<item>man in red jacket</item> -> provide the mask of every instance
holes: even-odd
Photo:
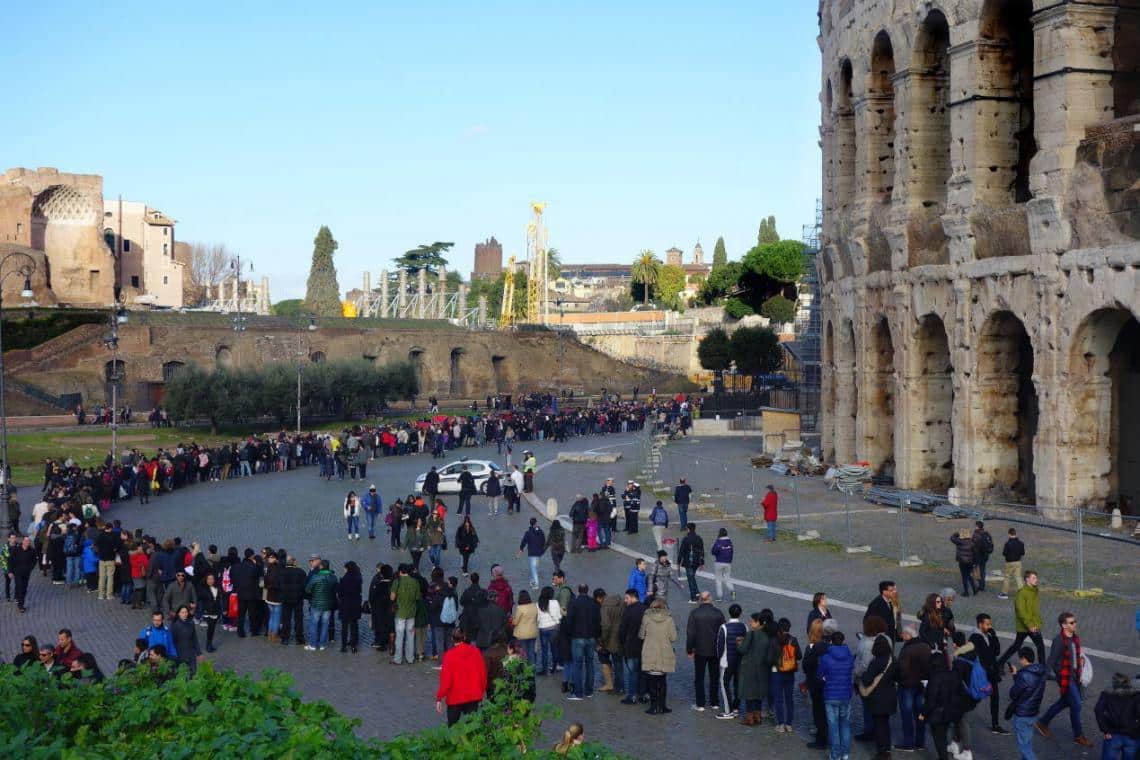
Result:
[[[764,514],[764,519],[767,525],[768,533],[767,541],[776,542],[776,526],[778,515],[778,496],[773,485],[769,484],[767,487],[767,492],[761,503]]]
[[[436,698],[436,712],[442,714],[445,701],[447,705],[447,719],[449,727],[459,721],[463,715],[474,712],[478,707],[485,694],[487,686],[486,668],[480,651],[474,646],[468,643],[465,633],[458,627],[452,631],[453,647],[444,654]]]

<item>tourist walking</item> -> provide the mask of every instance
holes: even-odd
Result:
[[[598,691],[622,693],[624,681],[623,656],[620,634],[620,627],[624,606],[623,596],[615,593],[607,595],[602,589],[596,589],[594,593],[601,606],[601,637],[599,642],[600,648],[598,654],[602,672],[603,684]]]
[[[393,569],[388,564],[378,563],[374,574],[370,582],[368,593],[368,604],[371,616],[371,622],[373,633],[373,643],[371,647],[380,651],[387,651],[394,632],[394,610],[391,599],[391,587],[393,580]],[[283,628],[282,634],[283,644],[286,632]]]
[[[1045,654],[1043,638],[1041,632],[1042,619],[1040,610],[1038,573],[1030,569],[1023,574],[1024,585],[1015,593],[1014,601],[1015,638],[1013,644],[1003,653],[998,662],[999,668],[1003,666],[1010,657],[1019,650],[1026,638],[1030,638],[1035,645],[1038,664],[1045,665]]]
[[[703,540],[696,532],[696,523],[687,523],[687,535],[682,539],[678,552],[678,563],[685,569],[688,584],[690,604],[696,604],[698,600],[698,589],[696,579],[697,572],[703,568],[705,561]]]
[[[650,521],[656,547],[659,550],[663,548],[663,542],[666,530],[668,529],[669,523],[667,511],[664,507],[661,500],[657,500],[655,505],[650,515]]]
[[[965,702],[969,698],[959,674],[952,670],[946,657],[941,655],[936,655],[931,658],[931,668],[924,695],[920,716],[930,731],[938,760],[949,760],[947,733],[950,726],[958,723],[963,717],[965,710]]]
[[[470,516],[466,514],[455,535],[455,545],[462,558],[462,576],[467,577],[469,573],[469,564],[471,556],[475,553],[479,543],[479,538]]]
[[[180,605],[175,611],[175,616],[170,628],[170,633],[175,653],[172,658],[176,663],[186,666],[191,677],[195,674],[198,660],[202,654],[197,635],[197,628],[191,616],[191,609],[186,605]]]
[[[521,502],[525,481],[523,474],[519,469],[518,465],[513,465],[510,476],[510,480],[512,488],[507,501],[507,509],[508,515],[512,510],[516,513],[521,513]]]
[[[992,689],[989,701],[991,726],[990,731],[994,734],[1008,734],[1007,730],[999,724],[1000,703],[1000,690],[998,685],[1002,678],[1001,669],[996,665],[1001,653],[1000,643],[991,618],[987,613],[981,613],[976,616],[976,631],[969,636],[969,643],[973,645],[978,661],[983,666]]]
[[[529,521],[529,527],[522,537],[519,545],[518,556],[522,556],[525,549],[527,557],[531,580],[531,588],[539,589],[538,564],[546,549],[546,536],[538,524],[537,518],[531,517]]]
[[[815,740],[806,746],[812,749],[828,749],[828,726],[823,691],[824,685],[818,671],[821,656],[828,650],[831,633],[835,631],[834,621],[828,621],[826,633],[823,619],[816,619],[808,627],[807,644],[802,661],[802,667],[805,677],[799,688],[810,697],[815,734]]]
[[[630,571],[627,580],[626,587],[636,593],[639,601],[644,601],[648,594],[648,580],[646,572],[646,564],[644,558],[638,557]]]
[[[778,503],[779,499],[774,485],[770,484],[766,486],[767,491],[761,502],[762,509],[767,531],[767,541],[775,542],[777,538]]]
[[[727,528],[722,527],[718,531],[718,536],[710,550],[714,560],[714,574],[717,602],[723,601],[724,595],[724,587],[727,587],[732,599],[737,599],[731,577],[731,569],[733,558],[733,540],[729,537]]]
[[[1104,738],[1102,757],[1105,760],[1134,760],[1140,747],[1140,693],[1125,674],[1115,673],[1112,677],[1111,687],[1100,694],[1094,711],[1098,727]]]
[[[571,553],[581,553],[585,540],[586,526],[589,515],[589,503],[582,493],[577,493],[575,502],[571,506],[569,513],[573,528],[571,547]]]
[[[687,483],[685,478],[682,477],[674,490],[673,499],[678,511],[679,517],[679,524],[684,525],[688,525],[687,515],[690,503],[692,489]]]
[[[1025,545],[1020,539],[1015,528],[1009,528],[1008,537],[1003,547],[1002,552],[1004,561],[1002,590],[998,595],[998,599],[1008,599],[1011,585],[1015,583],[1018,591],[1024,586],[1022,574],[1022,559],[1025,554]]]
[[[673,645],[677,638],[676,626],[663,600],[655,599],[643,616],[639,636],[642,642],[641,653],[641,670],[646,673],[650,704],[646,712],[651,715],[672,713],[667,704],[667,676],[676,670],[676,659]]]
[[[425,529],[429,560],[433,568],[440,568],[442,563],[442,551],[446,544],[446,529],[442,510],[433,509],[426,520]]]
[[[825,622],[832,619],[832,615],[828,607],[828,600],[825,592],[814,592],[812,602],[812,608],[807,617],[807,621],[806,630],[810,632],[812,624],[816,619]]]
[[[1034,649],[1022,646],[1019,650],[1019,665],[1009,667],[1014,679],[1009,695],[1010,703],[1005,712],[1005,718],[1012,718],[1015,738],[1022,760],[1036,760],[1033,745],[1034,728],[1044,695],[1047,677],[1044,665],[1035,661]]]
[[[547,548],[549,551],[552,562],[556,571],[561,570],[561,564],[564,558],[566,551],[566,534],[559,517],[555,517],[550,526],[547,536]]]
[[[428,540],[426,530],[422,519],[416,518],[414,523],[409,529],[405,538],[405,543],[411,557],[412,562],[411,564],[417,574],[419,573],[422,556],[428,545]]]
[[[850,756],[851,738],[851,699],[853,692],[853,680],[854,656],[845,644],[845,638],[842,631],[835,631],[832,635],[830,645],[819,660],[818,675],[823,684],[823,694],[827,719],[829,754],[831,760],[845,760]]]
[[[1091,747],[1091,743],[1083,734],[1081,719],[1081,710],[1083,699],[1083,686],[1081,682],[1084,664],[1080,638],[1077,632],[1077,619],[1072,613],[1063,612],[1058,616],[1059,632],[1052,642],[1047,665],[1047,669],[1059,688],[1059,697],[1046,711],[1034,728],[1047,739],[1052,735],[1048,727],[1051,720],[1064,710],[1068,709],[1074,744]]]

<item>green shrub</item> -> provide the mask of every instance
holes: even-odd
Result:
[[[22,670],[0,664],[0,683],[5,686],[0,705],[0,755],[28,759],[96,760],[129,757],[195,758],[232,756],[246,758],[390,758],[394,760],[440,757],[480,760],[519,755],[519,748],[527,748],[527,757],[556,758],[540,737],[541,720],[559,716],[559,709],[549,706],[535,707],[521,697],[521,683],[534,672],[529,664],[515,660],[509,678],[495,697],[451,728],[437,727],[387,740],[357,738],[355,731],[362,722],[342,715],[324,701],[304,702],[289,674],[267,670],[260,679],[215,669],[203,662],[193,679],[182,674],[157,679],[148,668],[130,668],[98,684],[60,681],[36,665]],[[610,750],[592,743],[572,751],[567,757],[616,758]],[[432,709],[431,694],[422,695],[425,709]]]
[[[789,323],[794,321],[797,303],[780,295],[776,295],[763,302],[760,309],[760,314],[775,323]]]

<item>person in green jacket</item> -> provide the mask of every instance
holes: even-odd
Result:
[[[304,648],[309,651],[327,649],[329,637],[329,626],[336,603],[337,578],[330,568],[330,561],[322,558],[319,568],[306,583],[304,595],[310,600],[310,615],[308,629],[308,642]]]
[[[429,546],[429,541],[427,532],[422,519],[417,519],[412,527],[409,528],[405,540],[405,544],[411,555],[412,561],[417,573],[419,572],[422,555]]]
[[[404,563],[399,566],[397,579],[393,582],[390,599],[394,603],[395,635],[392,664],[414,663],[415,659],[415,626],[418,603],[421,597],[421,588],[417,579],[411,576],[411,565]]]
[[[1045,662],[1045,650],[1041,631],[1042,619],[1040,610],[1038,574],[1032,570],[1027,570],[1024,574],[1025,585],[1017,591],[1014,597],[1015,629],[1016,636],[1012,645],[998,659],[996,666],[1000,669],[1012,655],[1018,652],[1026,638],[1031,638],[1037,650],[1038,662]]]
[[[769,699],[769,683],[772,666],[771,653],[771,633],[775,628],[773,614],[769,609],[758,613],[752,613],[749,623],[749,629],[745,636],[737,639],[737,652],[741,657],[739,668],[739,698],[744,707],[741,724],[749,726],[760,725],[762,716],[762,702]]]

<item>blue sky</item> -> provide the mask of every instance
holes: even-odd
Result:
[[[165,3],[48,1],[8,8],[0,62],[7,80],[5,117],[0,123],[0,166],[44,166],[104,176],[105,196],[145,201],[178,219],[178,239],[224,242],[270,277],[273,300],[303,295],[314,234],[326,223],[340,243],[336,259],[341,290],[359,286],[363,269],[377,271],[420,242],[455,241],[452,264],[468,275],[475,243],[494,235],[521,258],[530,200],[546,200],[550,240],[568,262],[629,261],[642,248],[690,250],[699,238],[710,256],[717,235],[724,235],[731,258],[753,245],[761,216],[775,213],[782,236],[799,238],[819,193],[817,26],[814,1],[558,3],[221,2]]]

